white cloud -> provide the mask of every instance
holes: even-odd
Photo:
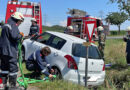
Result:
[[[60,21],[59,24],[60,25],[64,27],[68,26],[67,25],[67,20],[62,20],[64,21]]]

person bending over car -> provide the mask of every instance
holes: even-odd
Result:
[[[30,57],[28,59],[26,63],[26,66],[27,70],[32,71],[34,71],[34,73],[32,77],[38,79],[42,79],[40,77],[41,73],[44,74],[44,75],[49,77],[50,78],[54,78],[52,77],[54,76],[47,71],[54,72],[54,71],[55,70],[51,69],[50,64],[49,65],[46,59],[46,55],[47,57],[51,52],[50,48],[46,46],[47,47],[45,47],[40,50],[35,51],[37,52],[32,53]]]

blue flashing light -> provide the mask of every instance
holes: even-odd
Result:
[[[90,17],[90,15],[86,15],[86,17]]]

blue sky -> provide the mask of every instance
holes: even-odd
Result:
[[[70,16],[65,12],[68,12],[68,8],[73,9],[73,8],[83,10],[87,12],[88,12],[89,15],[97,17],[101,17],[101,13],[99,12],[102,12],[102,15],[104,19],[109,13],[110,12],[115,12],[119,11],[117,4],[111,4],[110,5],[109,0],[18,0],[21,1],[26,1],[41,2],[42,8],[42,12],[43,22],[44,26],[45,24],[50,26],[53,25],[61,25],[65,26],[66,24],[67,16]],[[0,20],[4,20],[6,11],[6,7],[7,3],[8,0],[0,0]],[[125,29],[129,24],[130,26],[130,21],[127,21],[121,25],[121,29]],[[115,26],[111,25],[110,28],[112,30],[116,30],[119,29]]]

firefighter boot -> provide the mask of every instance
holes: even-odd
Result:
[[[17,75],[13,75],[15,76],[9,76],[9,86],[8,90],[22,90],[18,87],[16,87],[16,83]]]
[[[40,80],[42,80],[41,76],[41,72],[40,71],[36,71],[36,73],[35,77],[36,75],[35,79]]]

